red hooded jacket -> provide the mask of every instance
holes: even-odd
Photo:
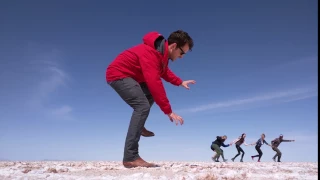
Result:
[[[163,54],[156,50],[155,45],[155,41],[162,35],[157,32],[148,32],[143,38],[143,43],[128,49],[119,54],[111,64],[107,67],[106,74],[106,78],[107,82],[109,82],[123,78],[130,77],[134,79],[139,83],[145,82],[147,85],[150,92],[153,97],[155,102],[165,114],[170,114],[172,111],[171,106],[167,97],[161,78],[170,83],[174,85],[179,86],[183,81],[178,77],[169,69],[168,64],[169,60],[168,55],[168,41],[165,42],[165,50]]]

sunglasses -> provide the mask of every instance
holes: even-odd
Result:
[[[182,48],[180,46],[179,48],[181,51],[180,55],[182,55],[186,54]]]

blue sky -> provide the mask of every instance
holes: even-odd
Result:
[[[68,160],[122,160],[125,137],[132,111],[105,82],[105,68],[124,49],[140,43],[145,33],[156,30],[167,37],[171,32],[180,29],[187,31],[194,38],[195,48],[182,59],[170,64],[171,69],[184,80],[193,79],[198,82],[188,90],[165,83],[166,91],[174,111],[182,115],[186,123],[182,126],[176,126],[162,113],[156,103],[152,108],[146,127],[155,133],[156,137],[148,138],[142,137],[140,143],[140,154],[145,160],[196,161],[211,161],[212,152],[210,146],[217,135],[228,135],[227,143],[232,141],[244,132],[247,133],[247,143],[253,143],[265,132],[268,143],[282,133],[285,139],[295,139],[297,142],[280,144],[280,148],[283,153],[282,161],[318,161],[318,127],[318,100],[317,4],[316,0],[301,1],[295,0],[271,1],[208,1],[202,3],[164,1],[154,6],[144,0],[139,3],[135,1],[96,1],[92,3],[81,1],[54,1],[2,2],[0,8],[0,147],[0,158],[14,160],[41,160],[45,159]],[[269,146],[263,146],[263,161],[270,161],[274,153]],[[251,161],[250,156],[257,154],[253,146],[243,147],[246,153],[244,160]],[[224,148],[226,158],[231,159],[236,153],[235,146]]]

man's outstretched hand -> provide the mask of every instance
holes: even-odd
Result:
[[[197,82],[194,80],[185,80],[187,81],[183,81],[181,85],[183,87],[189,90],[190,89],[188,85],[191,83],[191,84],[195,84]]]
[[[175,121],[174,122],[176,123],[177,126],[180,121],[181,126],[184,122],[184,121],[182,117],[178,115],[173,112],[169,114],[168,115],[168,116],[171,122]]]

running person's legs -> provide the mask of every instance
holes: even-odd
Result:
[[[276,147],[273,147],[272,149],[277,152],[273,158],[274,161],[276,161],[276,157],[278,156],[278,162],[282,162],[280,160],[282,155],[281,151]]]
[[[263,153],[260,148],[261,147],[257,147],[257,150],[259,154],[259,158],[258,161],[259,163],[261,158],[263,154]]]
[[[224,153],[222,149],[220,147],[221,152],[221,156],[222,156],[224,162],[226,162],[228,160],[224,158]],[[218,159],[216,160],[219,160],[219,156]]]
[[[239,147],[241,146],[237,145],[236,144],[236,148],[238,152],[239,153],[235,155],[231,160],[233,161],[240,155],[240,151]]]
[[[255,146],[255,148],[258,153],[258,155],[252,156],[251,156],[253,160],[254,158],[255,157],[259,157],[258,162],[260,162],[260,160],[263,154],[259,146]]]
[[[236,145],[236,148],[238,152],[238,154],[235,154],[237,155],[233,158],[232,159],[233,162],[236,158],[237,157],[241,154],[239,153],[242,152],[241,160],[240,161],[242,162],[244,154],[244,152],[242,148],[238,145]]]
[[[211,149],[215,149],[214,150],[216,153],[213,157],[212,159],[217,162],[218,160],[218,159],[222,153],[222,149],[217,145],[216,144],[212,144]]]
[[[214,153],[212,157],[212,160],[217,161],[219,161],[220,156],[214,159],[214,156],[218,153]],[[215,150],[211,145],[211,150],[215,152]],[[221,150],[223,151],[222,148]],[[222,154],[222,156],[223,156],[223,155]]]
[[[245,153],[241,147],[239,146],[240,153],[241,151],[242,153],[241,157],[240,162],[243,162],[243,158]]]
[[[213,145],[210,146],[210,147],[213,152],[214,152],[213,156],[212,155],[212,160],[215,161],[214,157],[213,159],[214,156],[215,158],[216,153],[214,147],[213,149]]]

